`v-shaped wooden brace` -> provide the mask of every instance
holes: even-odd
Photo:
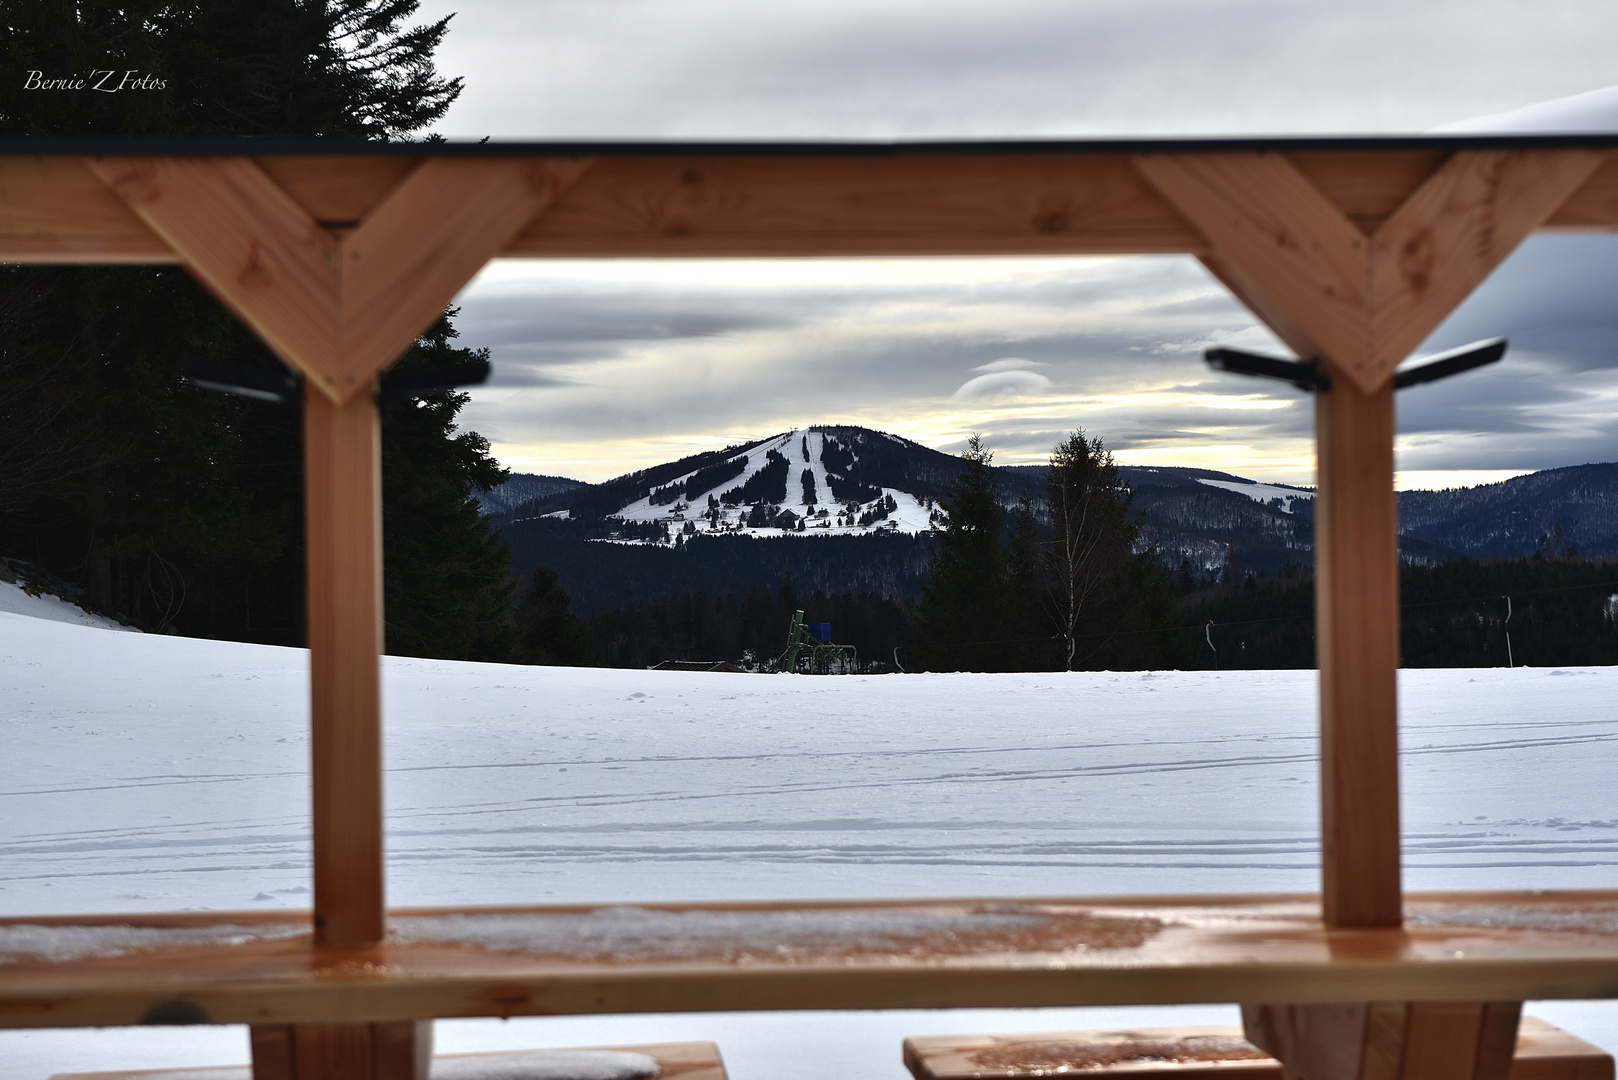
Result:
[[[469,280],[589,165],[578,159],[431,158],[416,167],[350,232],[324,227],[250,158],[88,158],[86,164],[179,254],[194,274],[285,361],[334,402],[344,403],[371,386],[373,377],[395,359]]]
[[[1314,518],[1321,747],[1322,915],[1325,926],[1398,926],[1402,919],[1396,710],[1399,625],[1397,523],[1393,487],[1393,370],[1521,241],[1591,175],[1601,159],[1596,152],[1461,151],[1450,156],[1372,232],[1360,228],[1283,155],[1271,154],[1139,156],[1135,165],[1207,238],[1212,249],[1201,260],[1302,357],[1321,360],[1335,377],[1332,391],[1317,396],[1317,493]],[[1288,1075],[1320,1080],[1502,1080],[1510,1069],[1519,1007],[1515,1002],[1244,1005],[1247,1036],[1283,1061]]]
[[[1492,150],[1456,152],[1369,235],[1326,197],[1282,154],[1142,155],[1136,168],[1206,236],[1213,249],[1202,261],[1303,358],[1323,360],[1369,394],[1391,378],[1394,368],[1534,229],[1591,176],[1602,157],[1595,151],[1525,152]]]

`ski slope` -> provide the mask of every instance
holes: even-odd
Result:
[[[399,905],[903,896],[1305,891],[1317,887],[1312,671],[810,677],[513,667],[389,658],[385,666],[390,902]],[[306,654],[297,650],[136,634],[0,612],[0,915],[308,906]],[[1618,750],[1618,669],[1406,671],[1401,679],[1407,887],[1416,888],[1612,887],[1618,883],[1618,801],[1610,792]],[[440,1050],[715,1039],[737,1080],[857,1075],[900,1080],[899,1039],[906,1034],[1232,1021],[1232,1007],[1209,1008],[725,1015],[440,1022]],[[245,1062],[244,1028],[0,1033],[0,1076],[40,1080],[57,1071]],[[1533,1011],[1610,1047],[1618,1046],[1618,1014],[1604,1004],[1541,1003]]]

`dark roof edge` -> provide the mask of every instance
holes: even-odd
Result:
[[[942,154],[1228,152],[1263,152],[1499,149],[1618,148],[1618,133],[1561,133],[1369,135],[1325,135],[1047,139],[977,139],[892,141],[640,140],[573,140],[505,142],[442,142],[402,143],[353,139],[53,137],[0,136],[0,155],[329,156],[376,156],[435,157],[724,155],[873,157]]]

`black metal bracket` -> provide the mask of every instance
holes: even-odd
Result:
[[[280,404],[292,404],[300,400],[301,380],[298,376],[283,369],[279,371],[200,359],[190,359],[185,364],[186,375],[192,383],[201,389]]]
[[[285,405],[298,403],[301,399],[302,377],[288,371],[274,371],[244,365],[194,359],[185,363],[186,375],[197,388]],[[388,370],[378,378],[377,402],[382,403],[396,402],[440,390],[485,383],[491,372],[491,366],[486,359],[455,366],[402,371]]]
[[[1221,347],[1205,349],[1205,360],[1213,369],[1251,376],[1278,379],[1310,392],[1328,392],[1331,388],[1331,381],[1316,361],[1287,360]]]
[[[396,402],[436,391],[483,384],[488,378],[492,369],[488,359],[479,359],[468,363],[449,367],[406,370],[391,369],[383,372],[378,381],[377,399],[379,403]]]
[[[1204,355],[1208,364],[1215,369],[1244,375],[1277,379],[1311,392],[1329,392],[1332,384],[1318,361],[1288,360],[1221,347],[1206,349]],[[1400,389],[1435,381],[1498,361],[1504,356],[1507,348],[1506,338],[1495,338],[1442,353],[1422,364],[1395,373],[1394,387]]]
[[[1395,388],[1400,389],[1435,381],[1498,361],[1503,358],[1508,344],[1505,338],[1495,338],[1465,346],[1439,354],[1421,365],[1396,372],[1394,379]]]

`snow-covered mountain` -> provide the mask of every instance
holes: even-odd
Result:
[[[925,564],[925,535],[945,518],[938,501],[962,466],[960,459],[895,435],[855,426],[814,425],[662,464],[598,484],[554,490],[502,514],[502,526],[515,547],[517,571],[566,562],[543,525],[569,525],[566,535],[596,552],[574,560],[600,574],[622,578],[624,571],[603,566],[600,540],[655,546],[698,537],[843,537],[880,535],[921,545],[882,572],[884,583],[916,576]],[[1590,556],[1618,555],[1618,465],[1588,465],[1545,472],[1471,490],[1400,493],[1401,553],[1407,563],[1436,564],[1464,556],[1515,558],[1532,554],[1560,526],[1559,544]],[[1249,572],[1276,572],[1313,563],[1313,491],[1201,468],[1121,466],[1143,534],[1172,568],[1187,562],[1194,574],[1222,573],[1231,559]],[[1043,466],[1009,466],[993,470],[1007,504],[1026,494],[1040,508],[1044,495]],[[769,574],[751,565],[764,551],[710,553],[727,576],[777,581],[784,568],[771,563]],[[794,564],[794,580],[808,576],[827,590],[855,587],[843,568],[835,573],[820,564],[830,559],[858,562],[850,553],[827,551],[813,557],[822,572]],[[522,502],[497,488],[509,506]]]
[[[736,534],[765,537],[793,534],[832,536],[887,532],[917,535],[943,519],[935,501],[961,466],[958,458],[893,435],[860,427],[827,425],[797,428],[762,439],[643,470],[597,485],[557,493],[524,506],[517,516],[555,514],[617,520],[625,524],[624,538],[651,539],[656,525],[685,536]]]

